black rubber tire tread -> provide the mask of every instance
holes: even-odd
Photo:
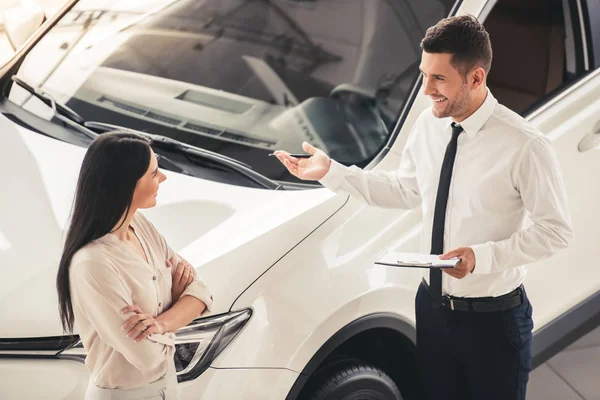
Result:
[[[353,359],[349,359],[332,372],[319,387],[309,398],[309,400],[333,400],[333,397],[328,397],[333,390],[337,388],[338,384],[346,378],[361,372],[366,372],[376,375],[388,383],[388,386],[394,390],[397,400],[402,400],[402,397],[394,381],[383,371],[376,367],[358,360]]]

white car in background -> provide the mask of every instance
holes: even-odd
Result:
[[[416,252],[421,225],[420,210],[382,210],[293,177],[269,153],[278,148],[297,153],[305,140],[328,152],[336,160],[370,169],[395,169],[413,121],[431,102],[419,92],[419,43],[427,27],[448,15],[470,13],[480,17],[490,34],[495,55],[488,84],[497,99],[525,117],[552,140],[564,172],[575,234],[571,247],[550,259],[530,265],[526,285],[534,309],[534,365],[540,364],[600,323],[600,178],[600,24],[600,4],[591,0],[482,1],[420,0],[194,0],[112,1],[74,0],[32,34],[26,21],[7,20],[6,30],[18,50],[0,72],[0,399],[81,399],[90,376],[82,362],[86,355],[76,335],[64,335],[60,325],[55,287],[56,272],[78,172],[87,145],[96,135],[119,126],[152,135],[168,179],[161,187],[158,206],[145,212],[176,250],[191,262],[214,293],[214,312],[178,332],[176,359],[181,399],[354,399],[417,399],[414,298],[422,272],[373,264],[385,250]]]

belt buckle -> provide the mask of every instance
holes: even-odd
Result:
[[[454,303],[452,298],[451,297],[449,298],[450,304],[450,309],[453,310],[454,310]]]

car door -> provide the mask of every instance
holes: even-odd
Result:
[[[550,258],[530,265],[528,269],[528,289],[535,300],[537,325],[544,325],[588,298],[600,289],[600,271],[596,260],[600,259],[600,247],[598,243],[600,236],[600,204],[598,200],[600,193],[600,108],[600,70],[596,69],[532,116],[529,120],[551,139],[563,171],[575,237],[569,248]]]
[[[598,200],[600,181],[597,176],[600,168],[600,130],[600,88],[598,30],[591,22],[598,19],[598,2],[582,0],[533,0],[525,2],[512,0],[499,0],[487,3],[479,17],[489,33],[493,49],[493,62],[486,84],[500,103],[520,114],[551,140],[563,172],[575,236],[569,248],[547,259],[529,264],[525,284],[534,309],[534,365],[542,362],[594,327],[598,320],[600,277],[600,270],[594,262],[600,255],[598,240],[600,236],[600,204]]]
[[[563,171],[575,237],[569,248],[550,258],[530,265],[527,279],[529,295],[534,299],[536,330],[540,331],[534,342],[534,355],[539,362],[555,353],[597,325],[600,296],[600,271],[597,261],[600,257],[600,201],[600,116],[600,27],[591,23],[600,16],[600,3],[592,1],[576,1],[570,17],[574,27],[571,37],[568,33],[565,41],[574,40],[574,48],[578,48],[581,53],[581,74],[576,81],[528,115],[527,119],[551,139]]]

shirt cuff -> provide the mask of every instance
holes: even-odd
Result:
[[[147,339],[153,342],[162,344],[170,346],[175,346],[175,334],[171,332],[167,332],[163,334],[156,334],[156,333],[148,335]]]
[[[206,305],[205,309],[200,316],[204,316],[212,312],[213,297],[205,283],[201,281],[197,280],[187,286],[186,290],[181,294],[180,298],[184,296],[192,296],[202,301]]]
[[[492,259],[493,251],[490,243],[485,243],[472,246],[471,247],[475,255],[475,267],[472,273],[478,275],[481,274],[488,274],[492,272]]]
[[[319,181],[322,185],[334,192],[340,187],[343,181],[345,174],[345,167],[339,163],[333,160],[331,160],[330,168],[326,175]]]

